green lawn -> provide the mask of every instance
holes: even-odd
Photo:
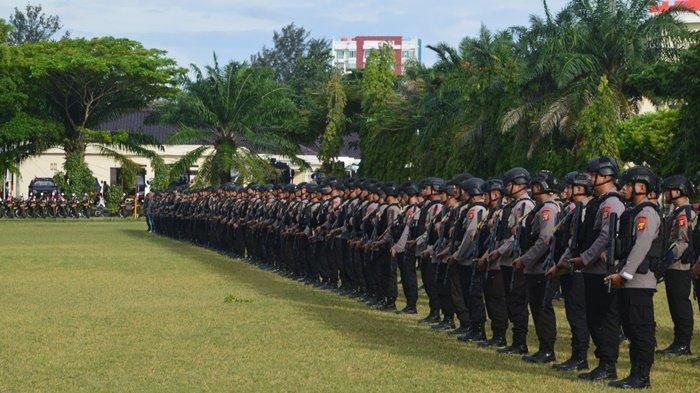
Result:
[[[370,310],[356,302],[298,283],[204,249],[145,233],[143,221],[4,221],[0,222],[0,392],[105,391],[162,392],[233,391],[373,391],[548,392],[599,391],[604,385],[577,382],[573,374],[564,374],[460,342],[416,324],[418,316],[401,316]],[[654,391],[698,391],[700,370],[685,359],[657,359],[652,376]],[[662,290],[656,295],[660,345],[668,344],[672,329]],[[568,357],[568,339],[561,304],[557,303],[560,334],[557,344],[560,358]],[[628,365],[627,344],[622,344],[620,373],[626,376]],[[531,348],[537,347],[531,333]]]

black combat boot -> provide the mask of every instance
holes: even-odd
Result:
[[[457,328],[453,330],[448,332],[449,335],[457,336],[461,336],[466,334],[470,331],[469,330],[464,324],[459,324],[461,325]]]
[[[395,299],[387,299],[384,303],[380,308],[381,311],[396,311],[396,308]]]
[[[468,336],[468,341],[473,342],[478,342],[486,340],[486,335],[484,325],[477,325],[479,326],[474,326],[472,329],[472,334]]]
[[[508,346],[507,345],[506,337],[502,336],[494,336],[493,338],[479,342],[478,341],[478,346],[481,347],[485,348],[490,347],[498,347],[496,348]]]
[[[428,316],[420,320],[419,319],[419,323],[428,324],[436,323],[440,321],[440,315],[439,311],[435,310],[431,310]]]
[[[540,364],[549,363],[555,361],[556,359],[554,351],[548,350],[538,350],[535,354],[522,356],[523,360],[530,363],[542,363]]]
[[[617,375],[616,368],[614,364],[609,364],[601,363],[599,366],[587,373],[579,374],[578,378],[582,380],[590,381],[607,380],[613,380],[617,379]]]
[[[407,305],[401,310],[397,311],[397,314],[417,314],[417,310],[415,306],[416,305],[409,305],[411,304]]]
[[[583,370],[588,369],[588,363],[586,357],[579,354],[573,353],[571,357],[567,360],[562,363],[557,363],[552,366],[555,370],[562,371]]]
[[[514,342],[512,345],[497,349],[497,353],[510,354],[525,355],[529,352],[526,344],[522,344],[516,343]]]
[[[431,326],[431,329],[440,330],[448,330],[455,329],[455,325],[454,322],[453,317],[449,317],[445,316],[442,321]]]

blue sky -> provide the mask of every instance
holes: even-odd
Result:
[[[145,46],[164,49],[184,67],[192,63],[202,65],[211,62],[213,50],[222,59],[246,60],[264,45],[270,45],[273,31],[291,22],[306,28],[316,37],[336,38],[360,35],[398,35],[423,38],[423,45],[444,41],[455,46],[464,36],[476,34],[482,23],[494,30],[527,23],[530,14],[543,15],[542,0],[485,1],[481,0],[441,0],[427,1],[405,0],[366,1],[302,0],[198,0],[194,1],[174,0],[31,0],[42,5],[46,12],[59,15],[64,25],[73,35],[90,37],[108,35],[131,38],[143,42]],[[27,2],[0,0],[0,17],[7,18],[15,7],[23,8]],[[547,0],[553,12],[560,9],[567,0]],[[424,51],[424,62],[431,65],[435,58],[429,51]]]

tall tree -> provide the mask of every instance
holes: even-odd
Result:
[[[407,111],[404,98],[397,90],[398,79],[394,72],[394,48],[389,44],[382,44],[379,49],[370,51],[360,84],[362,119],[360,133],[360,146],[362,150],[362,159],[359,170],[359,174],[375,176],[382,179],[401,180],[407,179],[410,175],[411,146],[413,141],[413,130],[410,126],[410,115]]]
[[[522,82],[521,99],[504,118],[503,129],[508,132],[514,125],[522,124],[527,137],[531,140],[528,158],[533,158],[541,143],[554,137],[561,145],[570,146],[569,154],[578,159],[585,155],[586,135],[578,134],[580,115],[596,99],[601,77],[605,77],[612,96],[613,108],[620,120],[634,115],[642,94],[631,81],[631,76],[640,71],[643,65],[661,58],[677,58],[678,54],[689,38],[688,30],[676,17],[680,10],[677,6],[661,13],[649,14],[649,7],[659,1],[647,0],[612,1],[606,0],[571,0],[559,14],[552,16],[546,7],[544,19],[532,17],[530,27],[517,29],[521,51],[528,73]]]
[[[294,94],[293,98],[305,122],[302,129],[306,132],[294,134],[295,141],[301,143],[314,143],[325,128],[325,105],[324,98],[320,93],[330,76],[331,68],[331,50],[330,41],[324,39],[310,38],[310,34],[307,30],[292,23],[273,33],[273,46],[269,48],[265,47],[258,53],[250,57],[252,66],[268,67],[274,70],[275,77],[279,82],[288,85]]]
[[[155,138],[140,134],[123,131],[112,132],[95,129],[100,123],[131,111],[144,108],[154,100],[168,96],[175,91],[175,79],[183,72],[172,59],[167,58],[164,51],[144,48],[140,43],[126,39],[104,38],[87,39],[66,39],[25,44],[18,47],[22,54],[22,66],[30,77],[26,84],[33,99],[27,104],[27,111],[38,118],[56,120],[62,127],[54,139],[41,139],[41,147],[61,146],[68,156],[76,156],[76,160],[83,161],[87,144],[94,144],[104,153],[126,166],[136,165],[122,153],[126,151],[153,158],[155,154],[142,145],[159,145]]]
[[[213,65],[202,70],[197,67],[192,68],[193,78],[185,77],[182,84],[183,91],[161,110],[159,121],[180,125],[179,130],[171,135],[170,143],[180,143],[193,140],[205,140],[212,144],[213,152],[206,145],[194,150],[172,166],[173,173],[182,174],[204,156],[204,160],[199,170],[195,184],[216,184],[232,181],[231,172],[237,172],[239,181],[265,181],[271,174],[271,166],[255,153],[262,149],[269,153],[278,153],[288,157],[299,165],[307,164],[296,157],[299,146],[289,139],[298,131],[300,120],[290,89],[275,80],[273,71],[269,68],[251,67],[245,63],[232,62],[220,67],[215,55]]]
[[[56,15],[47,15],[44,13],[41,5],[35,5],[27,4],[24,12],[15,7],[14,12],[10,17],[9,20],[13,28],[9,35],[9,41],[13,44],[19,44],[31,42],[37,42],[49,39],[62,28],[60,18]]]
[[[344,111],[347,104],[347,99],[339,72],[334,72],[331,76],[325,87],[324,96],[325,94],[327,105],[326,126],[321,141],[321,145],[318,157],[321,160],[324,172],[329,173],[341,172],[343,168],[338,168],[338,164],[336,160],[339,154],[343,141],[343,135],[345,128],[346,117]]]

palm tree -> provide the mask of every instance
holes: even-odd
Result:
[[[192,65],[193,77],[184,77],[182,84],[183,92],[163,107],[158,114],[158,121],[178,125],[178,130],[170,136],[169,143],[183,143],[191,141],[198,141],[210,144],[194,149],[171,166],[170,172],[178,177],[203,157],[203,161],[194,184],[213,184],[230,182],[232,171],[238,172],[238,181],[262,181],[269,177],[272,169],[269,163],[256,154],[261,148],[267,152],[281,154],[301,166],[309,165],[296,157],[299,147],[291,140],[295,132],[302,132],[303,126],[289,89],[277,82],[271,69],[262,67],[251,67],[245,63],[231,62],[222,67],[214,54],[214,64],[201,69]]]
[[[631,83],[631,76],[639,72],[644,65],[657,59],[676,57],[689,38],[688,30],[675,16],[682,11],[678,6],[654,15],[649,13],[649,7],[659,2],[651,0],[612,1],[608,0],[571,0],[567,7],[555,16],[550,13],[545,2],[545,18],[531,17],[529,28],[515,28],[523,61],[528,72],[521,83],[522,101],[517,104],[503,117],[501,129],[505,132],[524,122],[532,140],[527,157],[531,157],[538,142],[556,130],[560,131],[572,141],[574,150],[584,141],[578,140],[575,130],[579,114],[592,102],[603,78],[607,79],[619,118],[625,118],[635,113],[643,94]]]

